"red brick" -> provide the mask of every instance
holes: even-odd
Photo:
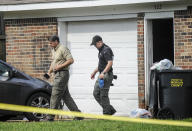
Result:
[[[48,40],[49,39],[46,39],[52,35],[57,34],[57,22],[56,18],[41,18],[37,19],[10,19],[5,21],[5,26],[6,30],[5,30],[7,38],[6,41],[7,58],[7,62],[26,73],[30,75],[35,77],[42,78],[42,74],[48,70],[48,65],[50,65],[50,50]],[[44,50],[40,51],[41,48],[44,48]]]
[[[138,44],[137,49],[138,47],[137,51],[138,49],[138,87],[139,107],[141,108],[145,108],[145,94],[144,96],[145,92],[144,90],[145,88],[145,84],[144,69],[144,18],[139,18],[137,22],[138,26],[137,24],[137,28],[138,32],[137,31],[138,38],[138,42],[137,46]]]
[[[191,24],[192,18],[192,12],[188,10],[184,11],[176,11],[175,14],[174,24],[177,26],[174,26],[175,34],[175,66],[178,66],[183,68],[184,69],[192,69],[192,59],[191,61],[192,53],[192,49],[191,51],[192,45],[191,46],[192,38],[192,31],[191,27],[190,27],[192,23]],[[184,44],[179,44],[179,43],[183,43]]]

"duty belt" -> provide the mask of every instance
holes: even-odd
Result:
[[[67,70],[57,70],[59,71],[54,71],[54,75],[55,74],[62,71],[69,71]]]

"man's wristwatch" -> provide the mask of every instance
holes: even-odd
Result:
[[[105,75],[106,73],[107,72],[103,72],[101,73]]]

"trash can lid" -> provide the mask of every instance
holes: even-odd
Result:
[[[168,70],[163,70],[157,71],[160,73],[192,73],[192,70],[176,70],[170,69]]]

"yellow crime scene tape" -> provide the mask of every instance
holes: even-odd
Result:
[[[156,124],[161,125],[179,126],[192,127],[192,122],[177,121],[169,120],[163,120],[151,119],[137,118],[121,117],[106,115],[100,115],[84,113],[76,112],[66,111],[53,109],[41,108],[28,106],[24,106],[18,105],[8,104],[0,103],[0,109],[5,110],[15,111],[24,112],[39,113],[44,114],[61,115],[73,116],[80,117],[89,118],[100,119],[111,120],[120,121],[124,121],[138,123]]]

